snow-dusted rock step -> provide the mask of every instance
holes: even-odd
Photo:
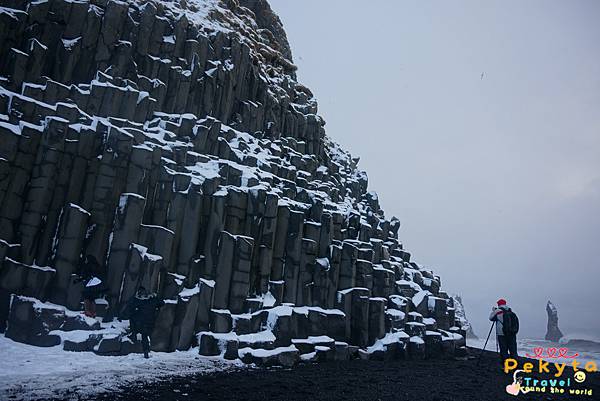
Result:
[[[280,347],[269,350],[248,348],[240,348],[238,351],[239,358],[245,363],[252,363],[261,366],[273,366],[294,367],[300,360],[300,352],[294,345],[286,347]]]
[[[133,353],[142,353],[142,349],[141,338],[136,338],[126,332],[124,327],[120,328],[107,328],[92,334],[88,332],[64,333],[54,332],[61,337],[64,351],[78,352],[93,352],[99,355],[111,356],[112,355],[127,355]]]
[[[100,330],[101,326],[97,320],[89,318],[78,312],[70,311],[63,306],[43,303],[36,299],[22,296],[13,296],[11,303],[10,313],[8,317],[8,323],[5,335],[13,340],[39,346],[54,346],[61,343],[61,338],[55,331],[67,332],[84,330],[85,332]]]
[[[335,346],[336,342],[334,339],[327,336],[310,336],[305,339],[292,339],[291,342],[302,354],[309,353],[315,351],[315,347],[324,347],[332,350]]]

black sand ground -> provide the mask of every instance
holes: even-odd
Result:
[[[505,392],[506,385],[512,383],[512,376],[502,373],[496,354],[486,353],[478,367],[476,359],[464,360],[392,361],[388,362],[358,360],[342,363],[336,362],[302,365],[290,370],[280,369],[255,369],[178,378],[165,382],[127,388],[115,393],[101,395],[95,400],[102,401],[115,400],[130,401],[159,400],[163,401],[186,400],[374,400],[432,401],[565,400],[600,400],[600,373],[588,374],[585,382],[579,385],[573,382],[573,370],[566,369],[563,377],[570,377],[574,388],[592,388],[593,396],[578,395],[522,394],[513,397]],[[479,353],[473,349],[472,354]]]

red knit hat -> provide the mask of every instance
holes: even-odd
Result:
[[[498,300],[497,303],[498,306],[502,306],[507,304],[506,300],[502,298]]]

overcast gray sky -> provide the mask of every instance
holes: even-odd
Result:
[[[558,307],[562,332],[600,335],[600,99],[600,1],[525,1],[269,0],[284,22],[297,66],[299,80],[311,88],[317,98],[328,134],[357,156],[369,176],[370,189],[378,192],[387,217],[395,215],[402,220],[401,238],[416,260],[440,273],[445,290],[463,294],[467,312],[479,335],[487,334],[489,308],[500,297],[505,297],[520,316],[523,336],[544,336],[546,327],[545,302],[550,298]]]

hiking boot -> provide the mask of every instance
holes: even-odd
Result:
[[[144,358],[147,359],[149,358],[149,356],[148,352],[144,352]]]

